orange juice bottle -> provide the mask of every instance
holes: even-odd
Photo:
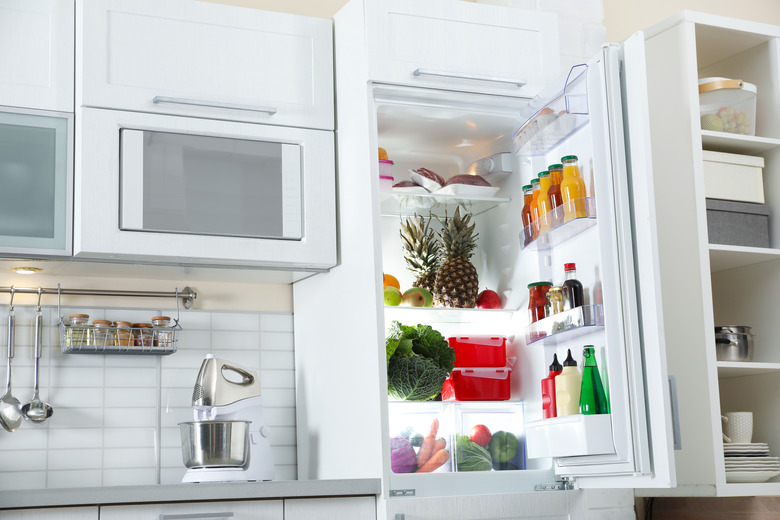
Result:
[[[539,214],[539,231],[540,235],[548,232],[551,228],[548,213],[551,209],[548,197],[548,191],[551,185],[551,177],[549,171],[545,171],[539,173],[540,191],[537,203]]]
[[[524,205],[521,211],[521,216],[523,224],[524,242],[524,246],[526,246],[534,240],[533,229],[531,225],[532,220],[531,211],[531,205],[533,198],[532,184],[522,186],[524,197]]]
[[[538,200],[540,192],[540,182],[538,178],[534,178],[531,182],[533,192],[532,197],[531,206],[531,215],[533,234],[534,239],[539,236],[539,219]]]
[[[562,156],[563,170],[563,179],[561,182],[561,191],[564,210],[564,222],[569,221],[575,218],[587,217],[585,196],[586,197],[586,189],[584,181],[580,175],[577,163],[578,159],[576,155]]]

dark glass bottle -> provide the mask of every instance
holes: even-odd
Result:
[[[584,304],[584,292],[582,283],[576,279],[576,267],[575,263],[564,263],[565,276],[565,280],[562,285],[564,296],[564,310],[567,310],[581,306]]]
[[[593,345],[585,345],[583,355],[583,363],[582,384],[580,394],[580,414],[604,414],[609,413],[609,409],[606,395],[597,365],[595,357],[595,351]]]

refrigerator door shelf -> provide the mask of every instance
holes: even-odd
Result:
[[[525,237],[533,235],[533,229],[539,225],[536,221],[524,228],[520,236],[521,247],[525,250],[533,251],[549,250],[571,239],[596,224],[596,202],[594,197],[585,197],[586,217],[578,217],[568,221],[564,221],[564,206],[559,206],[544,215],[540,216],[539,222],[551,228],[524,246]],[[576,201],[582,199],[573,199],[577,205]]]
[[[604,316],[603,305],[597,304],[577,307],[534,322],[526,327],[526,344],[530,345],[541,340],[555,339],[556,342],[569,341],[578,336],[592,332],[594,327],[604,327]]]
[[[541,458],[613,454],[615,450],[612,440],[611,414],[585,415],[578,414],[534,421],[526,423],[527,458],[532,459]]]

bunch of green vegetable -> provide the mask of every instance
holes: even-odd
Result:
[[[388,393],[391,398],[400,400],[423,401],[434,399],[441,391],[443,383],[454,367],[455,353],[441,333],[427,325],[405,326],[393,320],[386,336],[386,348],[388,372]]]

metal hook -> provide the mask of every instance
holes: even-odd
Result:
[[[15,289],[13,285],[11,285],[10,290],[10,297],[9,312],[13,312],[14,309],[13,302],[15,291]]]
[[[42,291],[43,291],[41,287],[39,285],[38,290],[38,299],[36,312],[40,312],[41,310],[41,306],[40,302],[41,302]]]

